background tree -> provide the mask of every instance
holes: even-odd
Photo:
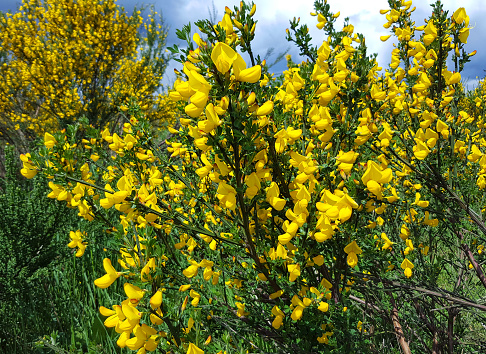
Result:
[[[164,49],[167,34],[160,15],[151,8],[146,19],[142,18],[140,10],[135,8],[131,16],[113,0],[35,0],[23,2],[16,13],[0,13],[0,139],[15,144],[22,151],[26,151],[28,143],[36,134],[63,129],[84,115],[93,126],[102,127],[107,123],[118,119],[118,107],[128,104],[129,98],[134,98],[146,111],[152,121],[161,123],[173,119],[170,107],[162,94],[161,80],[169,58]]]

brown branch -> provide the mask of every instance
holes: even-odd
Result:
[[[419,304],[417,299],[414,299],[413,302],[415,308],[417,313],[424,323],[427,328],[433,337],[436,330],[437,329],[433,325],[428,319],[425,315],[423,310]]]
[[[433,346],[432,353],[435,354],[440,354],[439,344],[438,339],[438,332],[434,332],[433,341]]]
[[[416,331],[407,324],[407,327],[410,332],[420,341],[423,346],[424,349],[428,351],[428,353],[432,353],[431,349],[429,348],[428,347],[424,340],[419,335]]]
[[[398,342],[404,354],[411,354],[410,348],[408,343],[405,338],[399,319],[398,312],[394,298],[392,293],[391,292],[387,292],[387,293],[390,297],[390,303],[392,304],[393,308],[391,311],[391,317],[397,339]]]
[[[449,354],[453,354],[454,352],[454,332],[453,334],[454,322],[456,317],[458,313],[456,309],[450,309],[448,312],[448,332],[447,330],[448,338],[448,352]]]
[[[486,288],[486,277],[481,267],[475,259],[473,254],[468,245],[466,244],[462,244],[461,247],[467,255],[478,277],[485,288]],[[462,238],[461,236],[461,240],[462,242]]]
[[[460,286],[462,281],[466,282],[466,280],[464,278],[463,280],[464,274],[464,268],[462,267],[460,267],[456,284],[454,288],[454,293]],[[461,264],[464,259],[465,254],[464,249],[462,252],[461,250],[460,257],[459,257]],[[465,278],[467,279],[467,277]]]
[[[270,159],[272,163],[272,171],[276,181],[279,183],[279,189],[281,189],[282,194],[287,198],[291,208],[293,208],[293,200],[291,197],[289,188],[287,183],[285,182],[283,173],[280,167],[280,163],[278,161],[277,153],[275,147],[275,140],[273,137],[268,143],[268,150],[270,154]]]
[[[445,299],[452,302],[459,304],[463,306],[473,307],[481,310],[486,312],[486,306],[484,305],[478,304],[469,300],[465,300],[451,295],[447,293],[442,293],[424,288],[415,285],[409,284],[403,284],[396,281],[393,281],[377,277],[371,277],[371,276],[359,273],[354,273],[351,275],[361,278],[365,277],[371,280],[376,282],[380,282],[386,285],[415,291],[429,295]]]
[[[239,146],[234,137],[232,145],[234,154],[235,165],[234,174],[236,179],[237,189],[236,187],[237,193],[236,197],[239,207],[240,214],[242,218],[243,226],[243,231],[245,238],[245,245],[259,270],[262,272],[272,286],[274,292],[280,291],[281,289],[274,277],[270,276],[270,272],[260,260],[259,256],[257,253],[250,229],[250,220],[249,215],[251,208],[245,203],[243,191],[243,175],[240,164],[241,158],[239,150]],[[236,131],[234,115],[230,113],[232,130]],[[230,112],[232,112],[232,107],[230,101]]]
[[[442,187],[448,192],[457,203],[460,207],[460,208],[464,210],[473,221],[483,233],[484,234],[486,235],[486,227],[483,222],[479,217],[479,216],[480,215],[470,208],[468,204],[461,199],[450,187],[444,180],[441,180]]]
[[[475,270],[478,277],[485,288],[486,288],[486,277],[481,267],[475,259],[473,254],[468,245],[464,243],[462,243],[464,240],[464,236],[461,231],[456,231],[456,235],[457,235],[461,242],[461,247],[466,255],[467,255],[470,262]]]
[[[360,278],[367,278],[375,282],[380,282],[386,285],[406,289],[415,291],[437,297],[442,298],[455,303],[465,306],[473,307],[481,310],[486,312],[486,306],[467,300],[453,296],[448,293],[442,293],[424,288],[411,284],[403,284],[396,281],[389,280],[381,278],[376,276],[372,276],[359,273],[354,273],[351,275]]]
[[[377,306],[373,304],[359,298],[353,295],[350,295],[349,298],[354,301],[359,303],[365,306],[365,309],[370,308],[378,312],[383,313],[384,311]]]

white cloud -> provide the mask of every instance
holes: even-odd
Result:
[[[254,0],[257,6],[257,11],[255,17],[258,21],[256,39],[253,45],[257,54],[264,55],[268,47],[274,47],[277,54],[291,46],[290,52],[297,61],[298,50],[285,40],[285,30],[289,25],[289,20],[294,17],[301,17],[301,23],[307,24],[314,39],[314,44],[318,45],[324,38],[323,32],[315,28],[316,18],[309,15],[313,8],[314,0]],[[388,64],[392,45],[391,40],[385,43],[380,42],[379,37],[389,33],[382,26],[386,21],[384,16],[379,14],[379,10],[388,8],[387,0],[327,0],[333,12],[342,12],[337,24],[342,24],[345,17],[349,17],[351,22],[355,27],[355,31],[361,33],[365,36],[370,53],[378,53],[378,61],[383,67]],[[218,20],[223,16],[225,5],[232,8],[239,5],[239,0],[120,0],[116,2],[130,12],[135,4],[154,2],[156,8],[161,10],[170,29],[168,40],[169,45],[182,43],[176,38],[175,31],[189,22],[193,23],[198,20],[207,18],[213,4],[218,13]],[[476,76],[483,78],[486,59],[486,51],[483,52],[483,33],[486,33],[486,21],[482,21],[486,16],[486,2],[482,0],[442,0],[444,10],[448,10],[450,16],[458,7],[465,7],[470,19],[471,32],[468,41],[467,49],[470,53],[476,48],[478,52],[463,74],[463,78],[469,76],[473,82]],[[413,16],[418,26],[431,12],[431,5],[435,0],[414,0],[413,5],[418,7]],[[21,0],[0,0],[0,12],[16,8]],[[173,61],[168,70],[164,83],[168,84],[174,80],[173,69],[180,64]]]
[[[301,23],[306,23],[314,40],[314,44],[318,45],[324,39],[324,33],[315,27],[316,18],[311,16],[314,0],[254,0],[257,7],[255,17],[258,21],[256,39],[253,45],[256,53],[263,56],[269,47],[275,47],[275,54],[291,46],[291,53],[296,61],[298,52],[292,45],[285,40],[285,30],[289,25],[289,20],[294,17],[301,17]],[[385,16],[379,14],[379,10],[388,8],[387,0],[328,0],[332,12],[341,14],[337,22],[338,26],[343,25],[344,18],[349,17],[356,31],[364,35],[369,49],[369,54],[378,52],[378,62],[384,67],[389,63],[392,46],[391,40],[385,43],[380,42],[379,37],[390,33],[382,26],[386,21]],[[158,0],[155,5],[163,10],[170,9],[163,14],[170,14],[170,18],[166,17],[171,26],[172,32],[189,22],[193,23],[199,19],[208,18],[208,9],[212,9],[212,2],[207,0]],[[468,50],[481,49],[482,33],[486,32],[486,26],[481,20],[486,14],[486,8],[482,1],[472,0],[443,0],[444,10],[448,10],[450,15],[459,7],[465,7],[467,12],[471,19],[470,25],[473,26],[468,45]],[[430,4],[436,2],[432,0],[413,1],[417,9],[413,15],[418,26],[431,12]],[[474,59],[466,73],[470,76],[482,76],[482,63],[486,57],[479,53]],[[239,0],[214,0],[214,6],[218,13],[218,19],[222,18],[225,6],[231,7],[239,6]],[[173,71],[173,68],[180,64],[172,63],[168,73]],[[176,40],[175,35],[171,35],[168,40]],[[173,80],[170,74],[167,83]]]

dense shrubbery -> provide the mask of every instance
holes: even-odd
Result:
[[[227,8],[221,22],[197,21],[198,32],[191,37],[189,25],[178,31],[178,37],[187,40],[187,49],[178,51],[183,70],[170,96],[185,113],[164,150],[153,141],[150,123],[136,104],[129,105],[122,132],[97,129],[82,120],[61,133],[45,134],[44,146],[33,154],[22,155],[22,174],[31,178],[39,172],[50,179],[50,198],[65,202],[85,219],[109,229],[107,257],[102,261],[106,274],[93,282],[101,289],[123,285],[122,299],[102,302],[100,312],[119,335],[116,344],[142,353],[155,350],[174,353],[257,352],[313,353],[318,352],[484,352],[486,278],[483,271],[485,234],[483,191],[486,185],[485,118],[468,109],[459,74],[470,59],[464,48],[469,32],[469,18],[462,7],[450,15],[437,1],[430,18],[420,27],[413,23],[411,1],[388,0],[390,9],[382,11],[395,41],[390,67],[382,73],[374,57],[368,55],[364,39],[346,19],[344,29],[337,28],[336,17],[325,0],[314,2],[318,25],[329,37],[317,48],[312,45],[307,26],[294,19],[286,36],[297,45],[307,60],[297,65],[291,61],[281,80],[273,80],[263,60],[252,51],[255,6],[243,3],[233,10]],[[89,251],[92,243],[78,236],[79,255]],[[107,216],[115,210],[121,215],[116,224]],[[239,53],[247,51],[249,58],[246,62]],[[453,72],[447,68],[448,59],[454,66]]]
[[[99,345],[103,348],[113,347],[109,342],[97,312],[100,300],[110,297],[96,288],[86,279],[97,274],[94,266],[103,260],[103,248],[99,239],[103,237],[104,229],[99,225],[86,223],[79,219],[74,210],[68,210],[60,203],[52,203],[45,196],[48,189],[46,179],[40,176],[31,181],[26,180],[20,176],[18,160],[14,155],[13,147],[7,147],[5,159],[7,167],[6,176],[0,182],[0,260],[0,353],[23,353],[32,352],[37,345],[39,352],[47,345],[58,350],[70,348],[74,350]],[[83,262],[74,262],[74,252],[68,251],[67,246],[69,231],[83,228],[91,241],[93,249],[88,253]]]
[[[61,229],[66,227],[61,221],[66,213],[62,210],[62,206],[47,202],[45,198],[45,180],[39,178],[31,184],[24,180],[19,182],[18,163],[13,158],[12,149],[8,149],[6,159],[8,167],[6,177],[2,184],[2,191],[0,197],[1,212],[0,219],[1,228],[0,233],[0,291],[1,297],[0,318],[2,318],[1,333],[2,342],[0,346],[4,348],[9,348],[14,344],[25,343],[28,337],[31,341],[28,325],[33,319],[28,315],[32,314],[29,307],[31,295],[39,299],[44,303],[39,310],[46,310],[42,317],[49,317],[50,311],[49,305],[44,297],[40,279],[46,276],[45,271],[65,253],[65,246],[56,240],[57,225],[62,224]]]

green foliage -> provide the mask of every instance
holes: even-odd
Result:
[[[21,326],[27,326],[32,315],[31,308],[22,304],[29,303],[31,295],[40,300],[40,308],[43,317],[49,316],[49,307],[42,295],[44,288],[35,286],[47,273],[47,269],[59,261],[59,254],[55,247],[60,246],[56,236],[56,231],[66,230],[67,225],[60,219],[67,214],[57,205],[49,202],[45,198],[45,180],[38,178],[32,182],[28,182],[22,179],[18,172],[18,167],[10,148],[6,148],[7,177],[2,182],[2,193],[0,197],[0,204],[2,211],[0,215],[0,277],[0,308],[2,347],[7,348],[14,344],[18,345],[26,339],[30,339],[31,333],[26,327],[23,331]],[[19,326],[14,326],[14,320],[25,319]]]
[[[76,215],[75,210],[68,210],[60,203],[53,203],[46,198],[47,187],[46,180],[40,176],[30,181],[25,179],[18,173],[19,167],[12,147],[7,146],[5,159],[7,169],[5,178],[0,181],[0,263],[0,352],[11,353],[24,353],[43,348],[61,351],[68,349],[73,353],[78,349],[84,352],[90,347],[102,354],[106,342],[111,353],[115,351],[109,336],[100,319],[97,309],[99,300],[110,296],[105,292],[101,295],[99,289],[95,289],[90,279],[95,276],[93,266],[102,260],[103,249],[96,249],[96,240],[104,233],[103,229],[94,225],[84,225]],[[92,243],[82,261],[77,261],[72,251],[67,247],[69,231],[85,226]]]

